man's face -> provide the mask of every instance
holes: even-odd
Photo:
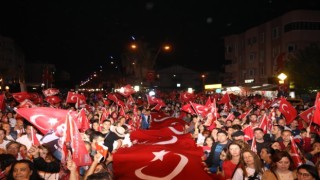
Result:
[[[274,135],[278,133],[279,131],[279,130],[278,126],[273,126],[271,130],[271,133]]]
[[[264,135],[264,133],[262,131],[258,130],[256,131],[254,131],[254,137],[258,140],[262,140]]]
[[[257,116],[255,115],[251,115],[250,118],[251,123],[252,122],[256,122],[257,120]]]
[[[218,141],[221,143],[225,142],[227,140],[227,136],[223,133],[218,133],[217,136]]]
[[[285,131],[282,133],[282,138],[284,142],[290,142],[291,138],[290,140],[291,134],[291,132]]]

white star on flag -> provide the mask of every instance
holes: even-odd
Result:
[[[161,150],[163,151],[157,152],[153,152],[153,153],[155,156],[153,160],[150,161],[155,161],[159,159],[159,160],[163,161],[163,156],[169,152],[170,151]]]

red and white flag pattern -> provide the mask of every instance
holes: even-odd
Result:
[[[313,118],[313,122],[318,125],[320,126],[320,92],[318,92],[316,97],[315,101],[314,105],[315,103],[315,109]]]
[[[281,98],[279,106],[279,111],[285,116],[286,122],[287,125],[291,123],[296,117],[297,115],[297,111],[285,98]]]
[[[304,121],[308,123],[312,121],[314,112],[315,110],[315,106],[314,106],[312,107],[311,107],[308,109],[300,113],[299,115]]]
[[[130,96],[131,94],[135,93],[135,91],[131,85],[129,84],[126,85],[126,86],[119,88],[121,89],[117,92],[120,94],[126,97]]]
[[[53,88],[49,88],[47,89],[42,91],[45,97],[56,95],[60,92],[59,89]]]

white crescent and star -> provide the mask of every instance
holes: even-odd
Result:
[[[288,112],[287,108],[284,108],[289,106],[286,104],[282,104],[281,109],[282,107],[283,111],[284,111],[288,114],[289,114],[289,110]]]
[[[143,173],[142,170],[149,166],[144,166],[140,168],[135,170],[135,174],[138,178],[146,180],[170,180],[179,175],[188,162],[188,158],[182,154],[174,153],[180,157],[180,160],[176,167],[171,171],[168,175],[161,177],[154,176]],[[163,161],[163,156],[170,152],[168,151],[163,150],[158,152],[153,152],[153,153],[155,156],[156,157],[149,162],[152,162],[158,160]]]
[[[174,128],[175,127],[169,126],[171,127],[168,127],[172,132],[178,135],[184,134],[184,132],[183,131],[179,131]]]
[[[161,145],[172,144],[176,143],[178,139],[177,138],[176,136],[171,136],[173,137],[169,140],[165,141],[161,141],[153,144],[154,145]]]

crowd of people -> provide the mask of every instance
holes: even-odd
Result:
[[[196,113],[185,112],[181,109],[185,104],[178,99],[172,100],[162,99],[167,103],[159,110],[155,110],[146,100],[141,103],[137,103],[126,110],[125,114],[121,114],[116,103],[103,103],[103,99],[96,98],[92,93],[87,99],[87,103],[92,106],[86,109],[86,115],[91,127],[80,133],[92,161],[91,165],[78,167],[69,154],[65,163],[62,163],[61,156],[56,154],[58,149],[56,145],[50,146],[46,141],[47,134],[43,134],[28,120],[16,113],[13,107],[8,108],[0,113],[1,124],[0,129],[0,180],[41,179],[51,180],[64,179],[74,180],[79,179],[89,180],[98,179],[118,179],[113,168],[114,161],[113,157],[120,148],[129,148],[138,143],[130,139],[130,133],[137,130],[143,130],[148,131],[152,125],[153,118],[152,114],[160,112],[176,118],[181,118],[185,122],[184,133],[190,135],[196,145],[202,148],[203,153],[201,157],[203,164],[203,169],[211,179],[254,180],[258,179],[267,180],[319,180],[320,168],[320,142],[318,124],[302,120],[298,115],[289,125],[277,106],[264,107],[255,103],[257,96],[243,97],[237,96],[230,102],[230,106],[226,108],[226,104],[217,104],[217,115],[213,111],[204,117]],[[59,105],[55,104],[53,108],[63,108],[78,111],[75,106],[59,101]],[[266,130],[260,127],[262,119],[267,116],[271,124]],[[200,104],[205,104],[204,99],[213,97],[205,94],[203,98],[193,99]],[[295,107],[299,113],[311,107],[311,105]],[[252,128],[252,137],[248,137],[246,127]],[[109,151],[105,155],[99,150],[100,146],[105,148]],[[34,134],[41,144],[34,144]],[[297,149],[297,154],[292,153],[293,145]],[[103,111],[107,113],[107,117],[102,119]],[[134,97],[135,102],[139,100]]]

